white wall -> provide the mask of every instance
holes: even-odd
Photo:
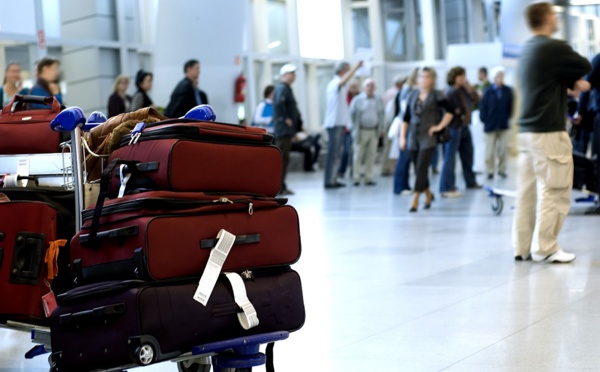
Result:
[[[154,89],[150,94],[156,105],[167,106],[171,93],[177,82],[183,78],[183,65],[187,59],[195,58],[201,60],[200,88],[206,92],[217,115],[217,120],[223,122],[237,123],[237,107],[233,101],[235,80],[243,70],[242,64],[235,66],[235,56],[242,56],[246,29],[247,18],[249,14],[246,2],[237,0],[160,0],[159,5],[156,35],[156,43],[154,47]]]

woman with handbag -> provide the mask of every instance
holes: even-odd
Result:
[[[409,212],[417,212],[420,196],[424,192],[426,196],[425,209],[429,209],[434,198],[430,188],[428,171],[437,145],[442,142],[447,141],[448,136],[447,129],[448,124],[452,121],[454,109],[443,93],[435,90],[436,82],[436,71],[432,68],[426,67],[419,70],[418,81],[418,89],[409,96],[400,135],[400,146],[402,150],[408,149],[411,153],[411,157],[416,166],[416,177],[413,202]]]

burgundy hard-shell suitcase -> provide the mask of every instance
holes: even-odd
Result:
[[[136,160],[142,164],[138,171],[132,172],[127,189],[170,190],[184,192],[240,192],[270,196],[276,196],[280,190],[282,178],[282,153],[273,143],[273,137],[259,128],[217,123],[176,119],[147,125],[139,137],[131,144],[131,135],[125,136],[120,144],[121,147],[113,152],[110,159]],[[115,196],[120,183],[118,171],[113,176],[112,191]]]
[[[83,228],[71,241],[71,253],[74,275],[79,283],[115,279],[128,279],[163,280],[186,277],[200,277],[207,263],[211,250],[216,245],[218,232],[223,229],[237,236],[236,242],[223,266],[224,271],[291,265],[299,259],[301,249],[298,214],[294,208],[285,204],[287,200],[261,197],[199,193],[180,193],[169,191],[155,191],[128,195],[122,198],[109,200],[98,208],[83,211]]]
[[[235,302],[231,285],[222,275],[218,281],[206,307],[197,302],[193,298],[198,283],[180,284],[155,283],[150,285],[141,281],[105,282],[77,288],[59,297],[59,306],[53,313],[51,319],[52,353],[50,360],[56,372],[73,371],[82,372],[91,370],[133,366],[140,361],[140,351],[152,349],[151,358],[145,353],[145,363],[153,363],[173,358],[190,351],[192,347],[206,343],[269,332],[299,330],[306,319],[300,278],[295,271],[280,268],[277,272],[254,272],[253,278],[244,281],[248,298],[255,308],[259,323],[256,327],[244,330],[236,317],[241,310]],[[246,278],[251,278],[250,273],[246,273]]]

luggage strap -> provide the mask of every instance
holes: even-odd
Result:
[[[54,279],[58,274],[58,259],[60,248],[65,246],[67,244],[67,240],[56,240],[50,242],[45,257],[44,261],[47,265],[47,278],[50,280]]]
[[[274,363],[274,348],[275,342],[271,342],[267,344],[266,351],[266,363],[265,368],[266,366],[266,372],[275,372]]]
[[[258,326],[259,322],[255,308],[249,300],[247,294],[243,279],[238,273],[225,273],[226,278],[228,279],[232,287],[236,304],[243,310],[237,314],[240,325],[246,330]]]
[[[211,251],[208,262],[200,279],[198,287],[193,298],[200,303],[205,306],[208,302],[217,280],[222,270],[222,267],[230,251],[236,240],[236,236],[223,229],[219,231],[217,237],[218,241],[215,247]]]

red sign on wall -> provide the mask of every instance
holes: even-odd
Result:
[[[44,30],[38,30],[38,45],[39,49],[45,49],[46,47],[45,37],[45,33]]]

